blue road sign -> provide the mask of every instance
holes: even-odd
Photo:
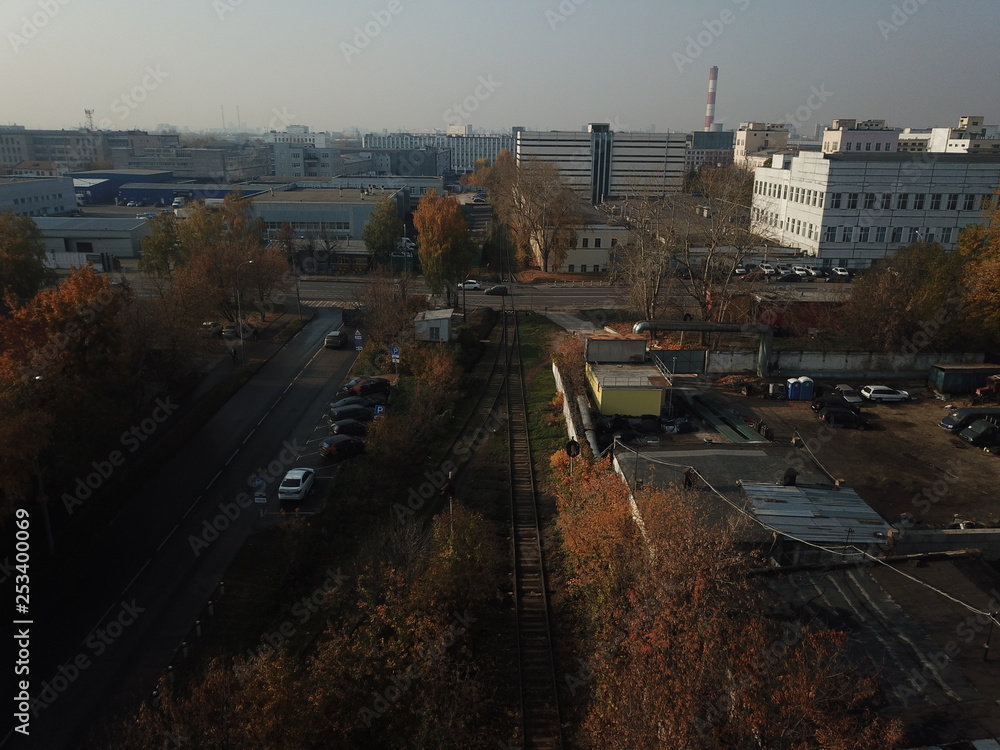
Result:
[[[398,347],[392,347],[391,352],[392,357],[399,357],[400,355],[400,348]]]
[[[257,475],[254,475],[251,480],[251,484],[252,488],[257,489],[261,489],[265,487],[265,480],[261,477]]]
[[[384,405],[376,405],[375,408],[375,414],[377,415],[382,414],[385,410],[385,409]]]

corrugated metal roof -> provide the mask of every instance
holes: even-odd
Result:
[[[90,231],[113,232],[129,232],[135,228],[145,224],[145,219],[127,218],[101,218],[49,217],[34,217],[35,224],[43,231]]]
[[[749,483],[741,484],[752,511],[759,520],[782,533],[810,542],[870,543],[880,539],[875,533],[887,534],[890,529],[889,524],[850,488],[826,488]]]

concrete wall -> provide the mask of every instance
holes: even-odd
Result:
[[[899,554],[907,554],[928,553],[959,550],[973,548],[981,550],[984,559],[988,561],[1000,560],[1000,529],[957,529],[955,530],[905,530],[895,551]]]
[[[902,352],[884,354],[880,353],[852,351],[843,352],[801,351],[779,351],[772,353],[769,363],[774,371],[779,371],[782,376],[792,377],[801,375],[818,376],[856,376],[864,374],[885,377],[926,377],[932,365],[937,363],[954,364],[976,364],[984,362],[983,353],[970,353],[922,351],[910,354]],[[706,373],[717,374],[755,371],[756,351],[709,351]]]

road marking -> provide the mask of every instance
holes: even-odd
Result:
[[[87,636],[80,642],[83,646],[94,632],[106,618],[111,611],[121,605],[118,603],[114,603],[101,615],[96,623],[88,632]],[[152,559],[148,559],[136,574],[123,590],[119,596],[124,596],[125,593],[150,563]]]
[[[222,471],[221,470],[217,472],[217,473],[212,479],[206,487],[205,489],[206,491],[211,488],[211,487],[219,477],[221,475]]]
[[[256,426],[259,426],[266,420],[270,413],[270,410],[264,414],[261,419],[257,424]]]
[[[138,578],[149,564],[152,561],[150,557],[144,564],[136,574],[121,592],[121,596],[123,596]]]
[[[241,445],[245,445],[247,441],[251,438],[255,431],[253,428],[250,432],[242,442]]]
[[[182,519],[187,517],[187,516],[198,504],[202,500],[203,495],[199,495],[198,497],[182,516]],[[214,478],[212,481],[215,482]],[[217,478],[218,474],[216,477]]]
[[[237,449],[230,457],[225,463],[224,466],[228,466],[232,461],[238,454],[239,453],[239,449]]]

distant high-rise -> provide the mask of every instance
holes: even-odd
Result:
[[[709,82],[704,130],[707,132],[712,131],[712,126],[714,122],[715,114],[716,94],[718,74],[718,66],[711,66],[709,74]]]

